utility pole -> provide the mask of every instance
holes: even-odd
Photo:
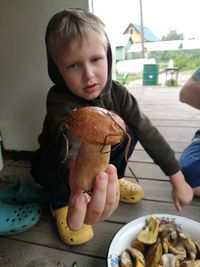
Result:
[[[142,58],[145,58],[145,54],[144,43],[144,32],[143,21],[143,17],[142,4],[142,0],[138,0],[140,1],[140,14],[141,28],[141,39],[142,53]]]

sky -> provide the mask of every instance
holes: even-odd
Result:
[[[159,38],[168,33],[170,29],[175,29],[179,33],[183,33],[185,38],[192,37],[190,36],[200,37],[199,16],[199,0],[164,0],[142,0],[143,25],[147,27]],[[106,26],[106,30],[109,36],[114,39],[116,35],[124,33],[123,32],[130,23],[140,24],[140,0],[93,0],[93,7],[94,13],[102,19]]]

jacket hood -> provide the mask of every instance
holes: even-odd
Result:
[[[63,17],[65,17],[67,13],[67,10],[64,10],[54,15],[50,20],[47,26],[45,37],[46,51],[47,55],[48,73],[51,80],[56,86],[57,90],[65,90],[65,93],[67,89],[69,91],[54,61],[48,50],[47,45],[48,39],[54,26],[58,21],[63,19]],[[104,89],[102,90],[101,95],[105,93],[109,90],[110,90],[112,79],[112,53],[110,43],[108,45],[107,55],[108,63],[108,76],[106,85]],[[84,11],[87,12],[89,11]]]

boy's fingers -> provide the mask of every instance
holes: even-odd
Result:
[[[101,216],[101,220],[103,220],[109,217],[117,207],[119,203],[119,185],[117,173],[116,169],[113,165],[109,165],[108,170],[107,168],[108,178],[109,176],[108,183],[106,199],[106,202],[104,210]]]
[[[182,211],[182,207],[179,201],[177,199],[175,202],[175,206],[177,211],[180,212]]]
[[[74,196],[73,200],[73,204],[69,202],[69,206],[67,218],[67,224],[70,229],[74,231],[76,231],[80,230],[84,222],[87,209],[88,200],[86,196],[84,194],[80,194],[82,195],[77,196],[76,200]]]
[[[108,176],[106,173],[102,172],[96,178],[92,194],[91,198],[86,215],[85,222],[88,224],[92,224],[98,221],[102,214],[105,206],[106,196],[108,181]]]

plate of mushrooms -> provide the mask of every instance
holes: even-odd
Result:
[[[130,222],[121,228],[114,237],[110,245],[107,257],[107,266],[110,267],[200,267],[200,223],[191,219],[185,217],[166,214],[154,214],[150,215],[144,216]]]

